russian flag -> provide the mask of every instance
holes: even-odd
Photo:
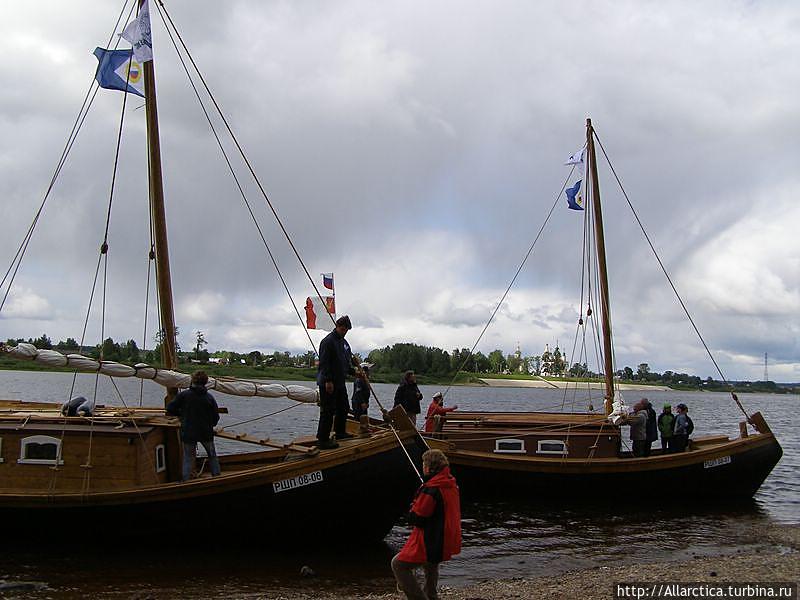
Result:
[[[323,281],[323,286],[328,289],[334,290],[334,286],[333,273],[322,273]]]

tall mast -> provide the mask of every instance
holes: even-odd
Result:
[[[606,415],[611,413],[614,394],[613,367],[611,339],[610,309],[607,270],[601,204],[594,141],[594,133],[591,121],[588,117],[586,122],[587,134],[587,147],[590,169],[590,181],[594,215],[595,236],[597,248],[601,298],[601,320],[603,337],[605,386],[606,390],[604,406]]]
[[[161,348],[162,365],[172,370],[177,367],[176,337],[166,221],[163,190],[162,173],[154,65],[152,60],[143,62],[149,167],[149,189],[153,226],[156,261],[156,274],[162,331]],[[172,399],[178,390],[169,387],[165,403]],[[145,0],[140,0],[139,4],[140,8]]]

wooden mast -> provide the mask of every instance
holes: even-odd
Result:
[[[155,78],[153,60],[143,62],[149,167],[149,192],[153,222],[158,296],[161,318],[161,357],[163,366],[174,370],[177,366],[176,336],[167,233],[163,189]],[[165,404],[171,400],[178,391],[174,388],[168,388]],[[140,9],[145,0],[140,0]]]
[[[611,414],[614,395],[613,362],[611,339],[611,324],[607,269],[600,195],[594,141],[594,134],[591,119],[587,118],[586,124],[587,132],[587,147],[590,170],[590,185],[593,205],[595,234],[598,258],[598,267],[601,297],[601,319],[604,353],[604,369],[606,393],[604,405],[606,414]]]

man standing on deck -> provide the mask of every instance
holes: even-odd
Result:
[[[409,519],[414,528],[406,543],[398,554],[393,557],[391,564],[400,591],[404,592],[408,600],[437,600],[439,564],[461,552],[461,519],[459,490],[454,478],[450,473],[448,460],[442,452],[434,449],[426,451],[422,457],[425,483],[418,490],[409,513]],[[425,592],[421,589],[414,572],[417,567],[422,567],[425,574]]]
[[[186,481],[190,479],[196,468],[196,459],[197,443],[201,443],[206,451],[212,476],[220,475],[220,465],[216,454],[214,440],[214,427],[219,421],[219,413],[217,404],[214,398],[205,388],[209,378],[203,370],[192,373],[190,388],[179,393],[166,407],[167,414],[180,417],[181,423],[181,439],[183,443],[182,481]]]
[[[345,340],[346,333],[352,328],[349,316],[345,315],[336,320],[334,329],[321,342],[319,348],[319,362],[317,379],[320,399],[320,416],[317,435],[319,449],[328,449],[337,448],[338,444],[330,439],[331,426],[335,431],[338,440],[354,437],[346,432],[346,421],[348,410],[348,399],[345,381],[348,374],[355,376],[356,372],[352,365],[352,353],[349,345]]]

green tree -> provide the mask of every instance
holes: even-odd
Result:
[[[74,338],[68,337],[65,342],[63,339],[56,344],[56,349],[61,350],[76,350],[80,347],[78,343]]]
[[[134,339],[129,339],[126,343],[122,350],[122,354],[125,356],[125,360],[135,363],[140,362],[140,351],[137,344]]]
[[[638,378],[643,380],[647,380],[647,377],[650,372],[650,366],[646,363],[640,363],[637,368],[637,372]]]
[[[506,368],[506,361],[504,356],[502,350],[496,349],[487,356],[491,366],[491,371],[495,373],[502,373]]]
[[[564,375],[566,367],[566,363],[562,354],[558,346],[557,346],[553,353],[553,374],[561,376]]]
[[[45,334],[41,334],[43,335],[39,337],[32,341],[33,345],[38,349],[52,349],[52,342],[50,338]]]

